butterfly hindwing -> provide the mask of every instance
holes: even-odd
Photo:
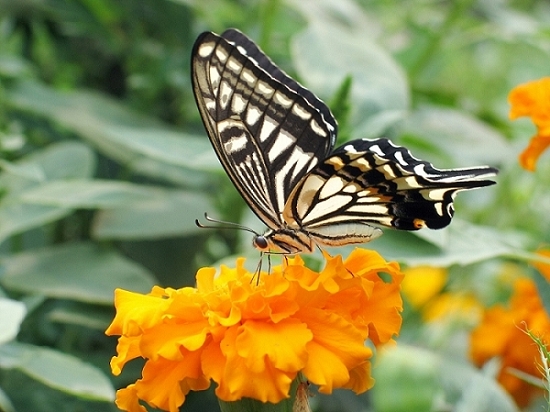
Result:
[[[407,149],[395,145],[387,139],[366,140],[361,139],[349,142],[338,148],[330,156],[307,175],[294,190],[285,210],[285,216],[297,222],[300,227],[311,233],[333,231],[330,226],[346,224],[351,232],[360,230],[363,225],[377,224],[404,230],[415,230],[425,227],[436,229],[448,226],[454,213],[453,200],[456,192],[489,185],[495,183],[484,179],[495,174],[495,169],[488,167],[463,169],[441,170],[434,168],[430,163],[414,158]],[[330,244],[330,238],[325,243]]]
[[[302,177],[328,156],[334,145],[336,129],[336,123],[326,105],[275,66],[252,41],[236,30],[228,30],[221,37],[211,33],[204,33],[197,39],[193,53],[192,74],[195,97],[210,139],[221,162],[236,187],[256,214],[272,229],[282,226],[281,214],[290,192]]]

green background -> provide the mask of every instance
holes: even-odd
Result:
[[[193,285],[196,268],[245,254],[253,268],[259,259],[247,232],[199,230],[194,221],[205,213],[261,231],[264,227],[242,201],[218,163],[206,135],[193,98],[189,75],[191,47],[198,33],[236,27],[255,40],[278,65],[329,104],[340,124],[339,143],[356,138],[387,136],[441,169],[488,164],[499,168],[498,185],[458,196],[454,222],[447,230],[400,233],[389,230],[369,246],[405,265],[428,264],[450,268],[447,290],[470,291],[487,305],[507,299],[511,285],[500,281],[503,271],[527,273],[534,249],[550,242],[550,160],[543,155],[535,174],[521,170],[516,159],[536,130],[528,120],[509,122],[507,94],[516,84],[548,75],[550,68],[550,3],[542,1],[474,1],[230,0],[0,0],[0,409],[7,411],[114,411],[114,390],[138,379],[140,362],[131,363],[120,377],[112,378],[108,365],[117,341],[102,334],[113,316],[112,300],[115,287],[147,293],[153,284],[175,287]],[[376,388],[361,397],[342,390],[329,397],[316,396],[310,401],[317,412],[347,411],[410,412],[435,410],[474,411],[517,411],[487,371],[479,371],[467,363],[467,332],[473,325],[464,324],[433,330],[407,305],[397,351],[375,363]],[[218,407],[212,391],[189,395],[182,411],[216,411]],[[319,263],[319,254],[307,257],[312,266]],[[347,255],[352,247],[330,251]]]

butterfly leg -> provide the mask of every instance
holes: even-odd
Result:
[[[251,280],[251,283],[255,278],[256,280],[256,285],[258,285],[260,280],[260,277],[262,266],[264,252],[260,252],[260,258],[256,268],[253,276]]]

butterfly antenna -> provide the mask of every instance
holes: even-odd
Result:
[[[197,227],[205,229],[237,229],[247,231],[256,235],[259,236],[259,233],[258,233],[252,229],[237,223],[224,221],[212,218],[206,212],[204,215],[205,219],[209,222],[215,223],[217,225],[207,225],[203,224],[197,219],[195,219],[195,223]]]

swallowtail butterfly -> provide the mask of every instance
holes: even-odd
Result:
[[[210,140],[225,170],[244,199],[256,214],[269,228],[267,232],[254,238],[255,247],[264,252],[275,250],[287,254],[313,251],[316,245],[333,246],[367,242],[381,235],[382,231],[371,224],[406,230],[415,230],[425,227],[436,229],[448,226],[453,215],[453,198],[458,191],[483,187],[496,183],[485,179],[496,174],[497,170],[487,166],[442,171],[412,156],[408,150],[382,138],[373,140],[361,139],[348,142],[333,151],[337,133],[337,123],[327,106],[312,93],[282,71],[245,34],[230,28],[220,36],[209,32],[201,34],[194,45],[192,56],[192,79],[195,98]]]

